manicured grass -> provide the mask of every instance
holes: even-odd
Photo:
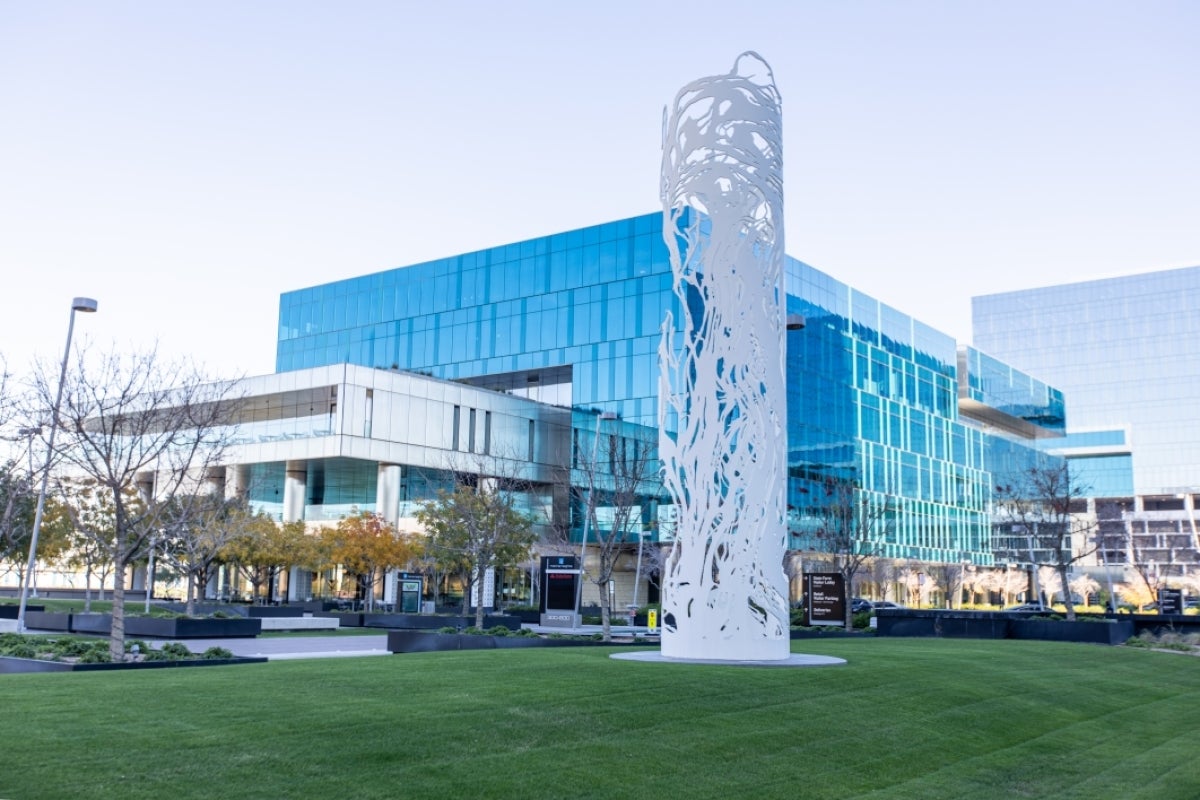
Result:
[[[379,798],[889,798],[1194,798],[1200,795],[1200,658],[1134,649],[1037,642],[897,639],[798,642],[798,650],[846,657],[848,666],[796,670],[631,663],[610,660],[610,648],[490,651],[280,662],[261,665],[147,672],[0,676],[0,704],[6,720],[0,798],[194,798],[328,797]]]

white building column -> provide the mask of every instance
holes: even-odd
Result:
[[[250,471],[248,465],[233,465],[225,468],[225,498],[230,499],[247,497],[249,490]]]
[[[225,497],[226,491],[226,467],[211,467],[206,469],[203,478],[203,485],[208,494],[216,498],[221,498]]]
[[[389,524],[396,525],[399,517],[399,506],[401,498],[402,466],[394,464],[381,463],[378,466],[377,483],[376,512],[382,516]]]
[[[306,496],[307,463],[301,459],[300,461],[287,461],[286,466],[282,519],[285,522],[303,521]]]

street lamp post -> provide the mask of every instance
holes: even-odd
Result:
[[[76,312],[92,313],[97,310],[98,304],[95,299],[84,297],[74,297],[72,303],[64,355],[61,367],[55,402],[52,408],[47,444],[47,452],[30,541],[29,552],[24,581],[22,585],[18,610],[17,631],[23,634],[26,630],[25,618],[28,593],[34,574],[38,539],[43,518],[44,508],[53,453],[55,435],[58,425],[58,417],[64,385]]]
[[[584,572],[584,562],[589,535],[591,518],[594,511],[595,477],[597,466],[598,451],[601,432],[601,422],[618,419],[614,412],[603,412],[597,415],[591,462],[588,472],[588,498],[585,510],[585,514],[580,551],[578,580],[574,616],[577,624],[581,624],[581,610]]]

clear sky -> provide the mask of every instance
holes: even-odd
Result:
[[[192,355],[216,374],[259,374],[273,371],[278,295],[283,291],[656,210],[663,107],[684,82],[728,70],[741,50],[756,49],[772,65],[784,102],[787,252],[967,342],[972,295],[1200,263],[1200,2],[1145,2],[727,2],[306,2],[299,0],[140,2],[4,0],[0,14],[0,349],[12,371],[23,372],[32,357],[60,358],[71,296],[95,296],[101,308],[76,326],[98,346],[144,347],[157,340],[165,355]]]

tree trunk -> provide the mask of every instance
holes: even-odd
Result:
[[[1072,593],[1068,583],[1067,568],[1067,564],[1058,564],[1058,570],[1068,621],[1076,621],[1076,612],[1073,604],[1071,595]]]
[[[608,586],[603,586],[601,592],[601,609],[602,639],[607,642],[612,640],[611,621],[611,598],[606,590]]]
[[[186,586],[187,597],[185,609],[185,614],[189,617],[195,616],[195,585],[194,574],[189,570],[187,574],[187,588]]]
[[[482,630],[484,623],[483,588],[482,571],[478,580],[471,587],[471,591],[473,595],[478,595],[475,608],[475,627]]]
[[[89,566],[85,571],[85,600],[84,613],[90,613],[92,600],[91,593],[91,583],[92,571]]]
[[[112,597],[111,628],[110,641],[110,656],[113,662],[121,662],[124,658],[125,630],[125,587],[123,578],[126,566],[124,554],[118,554],[114,560],[114,583]]]

